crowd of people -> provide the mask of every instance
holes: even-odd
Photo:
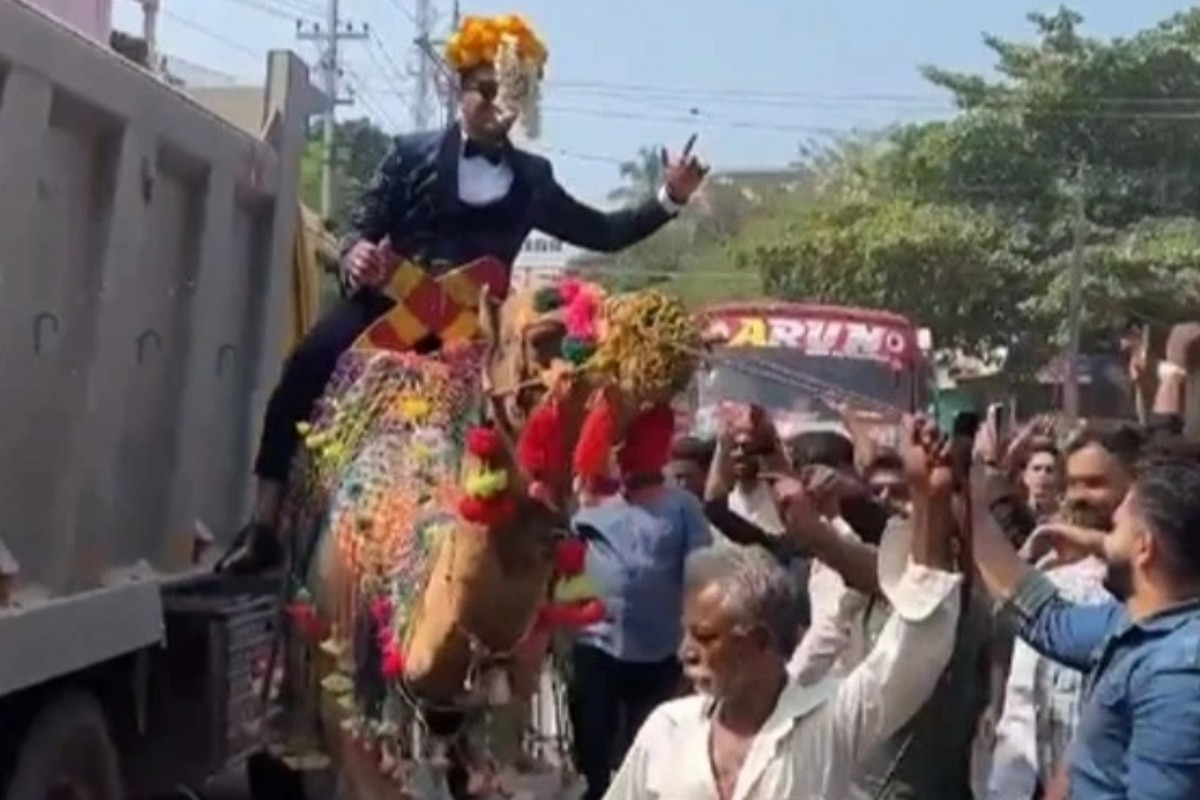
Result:
[[[1185,386],[1200,347],[1200,325],[1181,325],[1170,334],[1152,414],[1137,424],[1059,427],[1034,419],[1007,442],[987,419],[942,433],[922,419],[909,420],[899,450],[880,450],[853,429],[804,433],[782,442],[765,415],[754,408],[733,409],[714,443],[680,438],[667,474],[578,513],[574,524],[590,541],[589,570],[603,587],[611,618],[581,634],[572,646],[569,702],[578,770],[586,782],[585,800],[1059,800],[1200,798],[1200,449],[1181,434]]]
[[[714,445],[681,439],[667,473],[635,476],[624,493],[581,508],[574,526],[590,543],[587,569],[602,588],[609,618],[578,635],[570,647],[569,705],[578,770],[587,783],[585,800],[1031,800],[1035,798],[1178,800],[1200,799],[1200,455],[1180,437],[1184,389],[1200,338],[1200,324],[1171,331],[1153,414],[1140,426],[1078,431],[1065,442],[1035,422],[1009,443],[990,425],[941,433],[919,419],[910,421],[898,452],[872,451],[863,436],[822,431],[781,441],[764,415],[749,408],[730,416]],[[532,228],[590,250],[614,252],[642,240],[672,221],[700,187],[708,170],[687,144],[678,157],[664,158],[662,187],[635,207],[604,213],[580,204],[557,182],[549,160],[513,144],[508,132],[520,117],[536,135],[538,84],[548,51],[519,14],[492,18],[468,16],[446,46],[460,96],[457,121],[443,129],[398,136],[357,205],[341,254],[344,298],[293,351],[268,405],[258,457],[255,511],[228,571],[262,573],[284,560],[279,524],[289,471],[299,447],[297,424],[309,418],[342,352],[406,296],[391,284],[402,259],[425,265],[434,277],[486,257],[511,265]],[[441,346],[435,331],[411,344],[418,353]]]

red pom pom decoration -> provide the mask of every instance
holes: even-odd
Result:
[[[572,606],[572,622],[574,627],[585,627],[599,622],[606,618],[607,612],[605,604],[600,599],[591,599],[583,603]]]
[[[563,610],[566,606],[559,604],[546,604],[539,609],[535,629],[539,631],[544,631],[551,632],[563,627]]]
[[[556,544],[555,559],[555,570],[558,575],[566,577],[574,577],[583,573],[586,566],[587,544],[581,539],[572,537],[561,540]]]
[[[383,677],[388,680],[398,680],[403,674],[405,665],[405,661],[403,655],[398,647],[393,644],[384,650],[381,669]]]
[[[490,527],[501,524],[511,518],[516,512],[516,505],[512,498],[506,495],[501,495],[494,498],[483,498],[467,496],[460,501],[459,508],[460,516],[468,522],[486,527]]]
[[[315,609],[311,603],[304,601],[297,601],[290,604],[287,608],[287,613],[293,624],[301,635],[309,641],[321,641],[327,634],[327,627],[317,614]]]
[[[600,622],[605,618],[607,610],[603,602],[598,599],[592,599],[581,603],[571,604],[547,604],[540,609],[537,623],[537,627],[542,630],[551,630],[569,628],[581,628]]]
[[[503,451],[504,443],[503,439],[496,429],[481,426],[473,428],[468,432],[466,440],[466,450],[473,456],[479,459],[487,461],[493,460],[499,457]]]
[[[567,304],[573,302],[583,289],[583,285],[580,280],[573,278],[564,278],[558,285],[558,292],[561,299],[562,303]]]

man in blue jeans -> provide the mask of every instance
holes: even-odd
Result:
[[[683,678],[677,654],[682,635],[683,565],[690,552],[710,544],[709,526],[698,498],[684,489],[666,485],[661,473],[628,479],[626,494],[580,510],[574,520],[575,529],[589,541],[587,570],[600,586],[609,618],[581,632],[572,649],[572,677],[567,698],[574,737],[576,766],[588,785],[583,800],[600,800],[608,788],[613,768],[620,763],[644,720],[657,705],[677,695]]]
[[[1075,740],[1067,757],[1068,796],[1074,800],[1112,799],[1193,800],[1200,797],[1200,448],[1175,441],[1155,448],[1136,467],[1131,487],[1115,513],[1111,534],[1057,525],[1044,526],[1035,536],[1056,536],[1104,559],[1108,567],[1104,586],[1117,599],[1100,605],[1078,605],[1063,599],[1046,577],[1026,565],[997,527],[989,510],[1008,499],[1002,492],[992,492],[979,480],[976,492],[974,554],[980,572],[992,592],[1005,601],[1016,620],[1020,637],[1044,656],[1087,673],[1084,704]]]

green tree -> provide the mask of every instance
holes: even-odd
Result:
[[[662,159],[662,149],[658,146],[642,146],[637,152],[634,158],[619,165],[618,170],[622,184],[609,193],[609,200],[624,205],[633,205],[653,195],[663,183],[665,170]]]
[[[947,120],[903,126],[887,133],[878,146],[832,161],[806,155],[803,164],[823,177],[813,198],[794,206],[737,246],[739,261],[762,272],[770,290],[786,296],[819,296],[822,300],[892,308],[932,327],[939,341],[964,345],[1009,344],[1034,359],[1060,345],[1067,316],[1070,266],[1083,264],[1087,344],[1102,344],[1129,315],[1169,321],[1194,313],[1200,298],[1200,129],[1194,124],[1200,92],[1200,10],[1187,11],[1127,38],[1104,40],[1083,35],[1080,15],[1062,8],[1057,13],[1029,15],[1036,37],[1030,44],[984,37],[996,58],[996,78],[926,67],[924,77],[950,93],[959,112]],[[1002,303],[1014,313],[993,310]]]
[[[780,299],[841,304],[899,310],[924,323],[936,326],[940,346],[974,347],[1018,344],[1010,339],[987,341],[980,331],[1005,332],[1017,328],[1018,305],[1030,289],[1011,278],[1028,273],[1025,263],[1007,247],[1008,229],[996,219],[963,206],[922,203],[901,197],[861,198],[845,193],[800,206],[790,213],[763,220],[737,253],[742,264],[759,269],[767,294]]]
[[[336,161],[334,179],[333,212],[331,222],[336,230],[345,230],[354,205],[386,153],[392,138],[366,118],[339,121],[336,129],[335,142]],[[318,210],[321,203],[321,175],[323,159],[323,132],[320,126],[313,126],[301,166],[301,187],[303,203]]]
[[[753,272],[737,273],[726,244],[746,218],[746,203],[732,187],[712,182],[676,219],[647,239],[617,254],[602,281],[612,290],[624,291],[656,286],[680,295],[695,305],[729,298],[761,295],[761,279]],[[662,147],[644,145],[633,158],[619,166],[620,185],[609,194],[609,200],[628,206],[647,201],[663,186],[665,180]]]

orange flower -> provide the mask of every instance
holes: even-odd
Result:
[[[461,71],[481,64],[493,62],[496,58],[501,42],[506,35],[516,38],[519,53],[522,60],[542,67],[547,59],[547,49],[524,17],[512,13],[494,17],[466,16],[456,33],[450,37],[445,46],[446,59],[454,69]]]

